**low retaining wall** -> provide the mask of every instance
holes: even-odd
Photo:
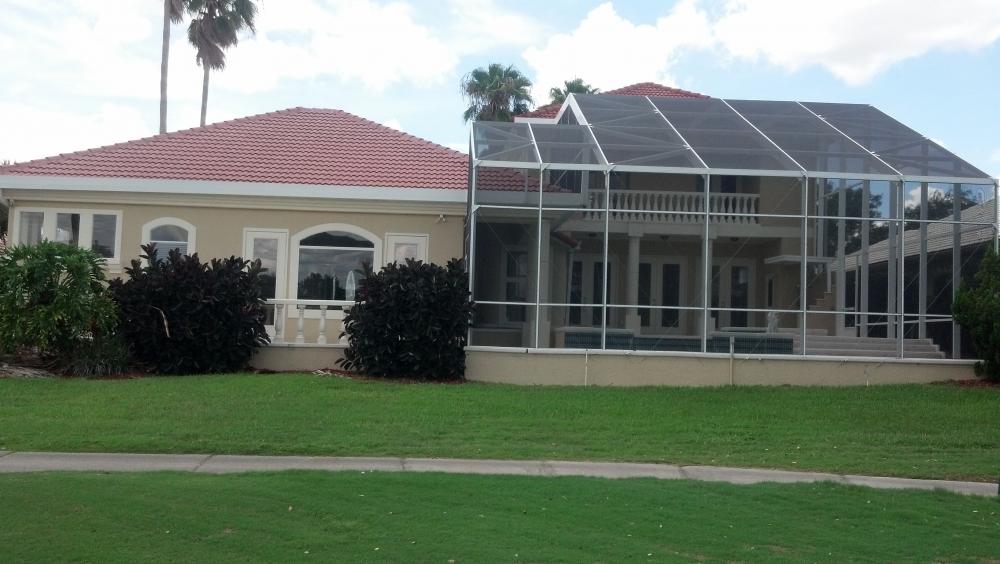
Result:
[[[650,352],[510,349],[483,347],[468,347],[466,378],[472,381],[524,385],[666,386],[783,385],[836,386],[923,383],[974,378],[973,361],[811,357],[771,355],[735,355],[692,353],[654,353]],[[309,371],[336,367],[336,361],[343,356],[344,345],[286,344],[265,347],[253,358],[253,368],[278,371]]]
[[[264,347],[256,354],[251,362],[252,367],[261,370],[309,372],[310,371],[337,367],[336,361],[343,357],[344,345],[316,345],[283,343]]]
[[[511,350],[470,347],[467,351],[467,378],[474,381],[526,385],[667,386],[779,385],[836,386],[923,383],[974,378],[973,361],[910,360],[871,358],[840,358],[767,355],[763,356],[706,354],[702,353],[651,353],[612,351]]]

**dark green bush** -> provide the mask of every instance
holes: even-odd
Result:
[[[345,333],[348,338],[348,347],[340,365],[347,369],[373,376],[430,380],[454,380],[463,378],[465,369],[465,347],[472,311],[467,276],[460,260],[454,259],[444,267],[408,259],[405,264],[392,263],[374,274],[369,267],[356,295],[356,303],[345,316]]]
[[[257,349],[269,342],[265,327],[265,300],[262,293],[260,261],[249,261],[235,256],[202,263],[197,254],[189,256],[171,250],[165,260],[150,260],[156,253],[154,244],[142,247],[144,261],[134,260],[126,270],[128,280],[114,280],[109,289],[120,310],[122,334],[135,360],[148,370],[163,374],[188,374],[238,371],[245,368]]]
[[[992,247],[986,253],[971,284],[963,283],[956,296],[953,306],[953,314],[956,322],[968,330],[971,336],[980,361],[976,365],[976,373],[983,378],[995,382],[1000,382],[1000,258]]]
[[[72,355],[64,362],[63,373],[68,376],[89,378],[115,376],[127,372],[130,366],[130,356],[128,348],[122,337],[118,334],[112,334],[104,335],[98,334],[88,341],[79,343]]]
[[[117,320],[116,308],[107,294],[102,259],[90,250],[55,242],[44,241],[34,246],[18,245],[0,252],[0,348],[6,353],[37,353],[53,370],[64,371],[73,356],[95,339],[113,334]]]

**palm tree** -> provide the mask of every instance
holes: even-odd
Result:
[[[575,78],[569,81],[564,81],[564,88],[553,87],[550,90],[551,103],[563,103],[568,95],[572,93],[577,94],[595,94],[599,92],[599,89],[593,87],[586,83],[580,78]]]
[[[164,9],[161,58],[160,93],[160,111],[159,130],[161,134],[166,132],[167,112],[167,83],[170,36],[171,24],[181,22],[188,0],[164,0]]]
[[[239,33],[246,28],[255,33],[254,19],[257,12],[257,7],[253,0],[188,0],[187,10],[193,16],[188,28],[188,40],[197,49],[196,60],[203,69],[202,99],[200,124],[204,127],[206,120],[209,77],[211,70],[222,70],[225,66],[225,50],[238,43]]]
[[[469,104],[463,115],[465,121],[475,120],[480,121],[512,121],[514,116],[527,112],[533,101],[528,91],[532,84],[530,80],[514,67],[494,63],[485,68],[477,68],[463,78],[461,85],[462,92]]]

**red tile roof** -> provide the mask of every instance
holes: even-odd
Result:
[[[155,136],[138,140],[1,167],[0,175],[41,175],[227,181],[385,187],[467,189],[468,155],[339,110],[301,108],[297,107]]]
[[[701,94],[658,84],[651,82],[644,82],[631,85],[605,92],[599,94],[606,94],[640,96],[675,97],[683,97],[704,98],[709,96]],[[539,107],[532,111],[518,116],[530,118],[555,118],[562,105],[561,103],[551,103]]]

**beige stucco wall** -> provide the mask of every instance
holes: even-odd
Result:
[[[250,364],[254,369],[285,372],[289,371],[304,372],[327,369],[339,369],[336,363],[343,355],[343,347],[331,346],[326,347],[316,346],[308,346],[276,345],[261,349],[254,357]]]
[[[664,354],[564,351],[541,353],[521,350],[503,351],[470,348],[467,352],[467,379],[472,381],[521,385],[667,386],[783,385],[812,386],[853,386],[924,383],[974,378],[971,362],[949,361],[912,361],[860,359],[843,360],[761,357],[737,357],[732,361],[725,355]],[[343,347],[328,347],[283,345],[263,348],[251,363],[254,368],[279,371],[309,371],[336,367],[336,362],[343,354]]]
[[[169,217],[183,220],[195,226],[195,250],[203,259],[244,255],[244,229],[286,230],[288,234],[285,298],[294,298],[296,281],[291,279],[293,238],[301,231],[324,224],[347,224],[369,232],[379,239],[379,248],[384,262],[388,261],[387,234],[428,235],[427,259],[440,265],[463,254],[465,205],[461,203],[397,202],[267,197],[213,197],[192,195],[140,194],[97,192],[5,190],[3,195],[14,200],[10,213],[13,234],[14,218],[23,208],[120,212],[121,262],[108,264],[109,276],[122,276],[124,266],[139,257],[144,224],[159,218]],[[294,342],[297,332],[297,312],[289,307],[284,335],[285,341]],[[319,332],[319,320],[311,318],[304,321],[304,335],[306,343],[316,343]],[[338,340],[341,326],[337,313],[331,313],[326,331],[329,343]]]
[[[375,234],[380,239],[384,250],[386,235],[390,233],[425,234],[429,236],[428,259],[432,262],[443,263],[452,258],[463,256],[464,205],[448,204],[417,205],[405,202],[376,202],[364,203],[330,200],[311,202],[303,199],[295,201],[274,200],[256,197],[236,198],[199,198],[191,196],[162,197],[157,195],[127,196],[111,193],[97,193],[47,192],[44,198],[27,191],[5,190],[5,196],[14,199],[11,218],[22,208],[64,208],[68,209],[118,211],[122,212],[121,241],[122,264],[139,256],[143,224],[159,218],[172,217],[189,222],[196,227],[196,251],[203,258],[236,256],[244,255],[244,228],[287,230],[290,239],[305,229],[327,223],[338,223],[356,226]]]
[[[840,386],[921,383],[975,378],[972,363],[957,361],[913,361],[860,359],[838,360],[769,357],[757,358],[736,356],[732,363],[727,355],[683,355],[607,352],[586,354],[581,351],[550,353],[517,351],[469,350],[467,354],[467,378],[474,381],[527,385],[676,386],[765,385]]]

